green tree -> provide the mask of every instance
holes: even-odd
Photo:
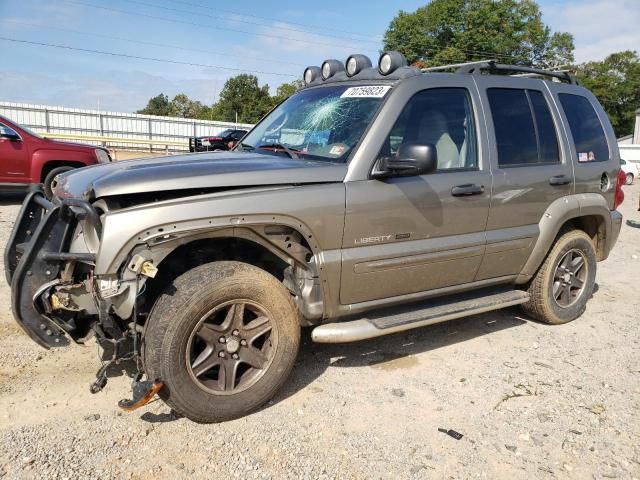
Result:
[[[275,96],[271,97],[271,102],[273,106],[278,104],[286,99],[290,96],[297,92],[304,84],[300,78],[289,83],[284,83],[278,86]]]
[[[145,108],[137,111],[136,113],[141,114],[164,116],[167,116],[169,113],[169,100],[167,95],[161,93],[156,96],[151,98],[148,102]]]
[[[168,111],[168,116],[186,118],[202,118],[203,111],[207,108],[201,102],[192,100],[185,94],[181,93],[174,97],[169,104]]]
[[[609,117],[617,136],[621,137],[633,133],[636,110],[640,109],[640,58],[636,51],[624,51],[612,54],[601,61],[593,61],[579,65],[577,69],[577,76],[584,86],[592,91],[602,104]]]
[[[237,115],[237,121],[241,123],[255,123],[270,110],[272,103],[268,85],[259,86],[257,77],[255,75],[241,74],[227,80],[220,94],[219,101],[212,108],[212,115],[216,120],[227,121],[236,121],[236,113]]]
[[[384,38],[384,50],[397,50],[403,53],[410,63],[431,66],[490,58],[494,58],[503,63],[507,63],[547,67],[567,64],[573,61],[573,37],[568,33],[554,33],[543,23],[539,5],[533,0],[435,0],[411,13],[402,11],[392,20]]]

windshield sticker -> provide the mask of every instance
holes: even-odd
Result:
[[[332,146],[329,152],[329,154],[339,156],[341,155],[346,151],[348,147],[346,145],[342,144],[338,144]]]
[[[361,86],[357,87],[351,87],[346,90],[342,93],[341,98],[381,98],[390,90],[391,86]]]

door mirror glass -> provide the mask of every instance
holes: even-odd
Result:
[[[395,156],[384,159],[381,163],[382,170],[377,176],[382,177],[405,176],[413,176],[427,174],[434,172],[437,168],[438,163],[436,146],[430,144],[404,143],[400,145]]]
[[[12,129],[4,125],[0,124],[0,138],[8,139],[13,141],[17,141],[21,140],[21,138],[17,132],[16,132]]]

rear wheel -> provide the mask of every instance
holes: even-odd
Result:
[[[206,423],[228,420],[247,414],[267,402],[283,384],[291,371],[297,354],[300,338],[300,325],[297,311],[290,294],[278,280],[263,270],[248,264],[224,261],[206,264],[189,271],[176,279],[171,286],[157,301],[149,317],[144,338],[144,365],[149,378],[162,380],[166,385],[159,394],[165,402],[179,413],[195,421]]]
[[[596,254],[591,240],[587,234],[580,230],[572,230],[563,234],[557,239],[543,264],[529,285],[530,301],[523,305],[524,310],[533,317],[541,321],[552,324],[560,324],[569,322],[580,316],[586,308],[586,304],[592,293],[595,284],[596,266]]]
[[[53,196],[53,183],[57,175],[73,170],[74,167],[68,166],[64,166],[62,167],[58,167],[51,170],[46,176],[43,182],[43,189],[46,197],[50,200]]]
[[[626,182],[625,180],[626,185],[630,185],[633,184],[634,178],[633,174],[631,173],[627,173],[625,179],[626,177]]]

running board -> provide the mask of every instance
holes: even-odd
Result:
[[[495,310],[524,303],[529,300],[529,294],[521,290],[512,290],[490,293],[485,292],[473,292],[444,299],[437,299],[420,305],[396,307],[391,311],[387,309],[384,313],[377,312],[357,320],[320,325],[312,331],[312,340],[318,343],[341,343],[358,341],[386,335],[463,317]]]

